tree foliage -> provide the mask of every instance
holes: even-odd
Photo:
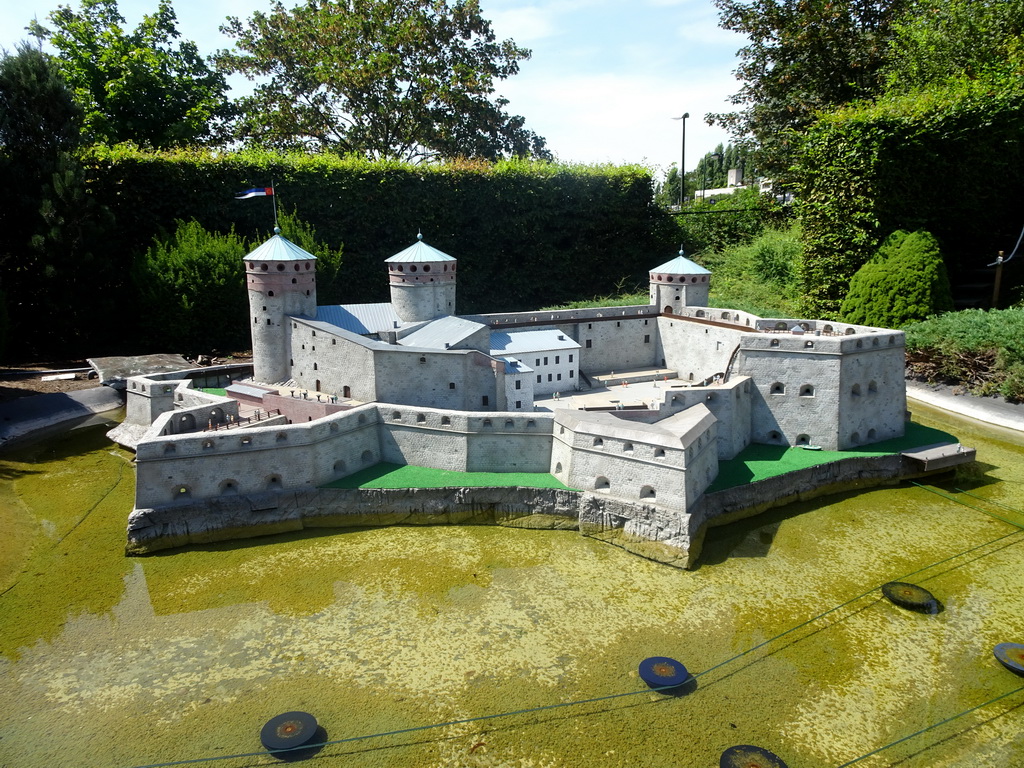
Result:
[[[0,164],[15,193],[0,209],[0,261],[3,287],[11,317],[11,333],[24,352],[35,353],[61,343],[70,355],[85,336],[103,322],[95,316],[95,304],[89,308],[76,298],[110,282],[109,260],[93,259],[99,232],[110,223],[108,212],[87,192],[84,169],[77,154],[82,114],[52,58],[25,43],[0,61]]]
[[[177,222],[173,235],[155,240],[135,263],[132,273],[134,287],[145,310],[140,314],[140,326],[145,342],[153,347],[183,353],[196,353],[216,348],[230,350],[246,348],[250,342],[248,299],[244,271],[244,257],[268,238],[272,232],[248,240],[238,235],[233,226],[225,233],[208,230],[195,219]],[[330,298],[320,295],[319,283],[329,285],[337,278],[341,263],[341,248],[332,249],[318,240],[315,229],[292,214],[281,213],[280,222],[282,235],[317,257],[318,303],[330,303]]]
[[[180,41],[171,0],[160,0],[156,13],[146,16],[131,33],[122,29],[125,21],[118,11],[117,0],[82,0],[79,12],[62,5],[49,14],[50,29],[34,21],[30,27],[32,34],[51,43],[59,53],[58,63],[85,112],[84,129],[88,141],[113,144],[129,140],[139,146],[160,149],[197,143],[216,142],[220,137],[219,121],[231,114],[226,98],[227,85],[223,75],[210,68],[192,41]]]
[[[276,0],[268,13],[257,12],[245,23],[234,16],[220,29],[235,40],[235,51],[221,51],[216,58],[223,71],[239,72],[251,79],[269,78],[241,101],[237,137],[254,145],[278,148],[326,149],[339,153],[357,153],[370,158],[425,159],[464,157],[548,156],[543,138],[524,128],[524,118],[505,113],[506,99],[493,97],[496,82],[514,75],[531,53],[510,40],[497,42],[489,22],[481,16],[478,0],[310,0],[290,10]]]
[[[1004,23],[1020,0],[956,0],[966,13],[943,11],[944,1],[916,4],[914,14],[903,19],[893,43],[892,61],[911,72],[926,73],[914,88],[896,76],[880,97],[822,114],[803,136],[791,175],[806,242],[804,270],[806,314],[831,317],[838,311],[850,279],[878,245],[879,233],[901,229],[931,231],[944,245],[949,269],[982,267],[999,251],[1011,247],[1022,225],[1018,201],[1024,193],[1020,170],[1024,157],[1024,42],[1020,30],[997,39],[996,35],[1014,28]],[[942,29],[941,38],[956,38],[955,18],[972,27],[987,19],[987,33],[1001,53],[995,59],[986,51],[978,51],[972,60],[970,49],[934,42],[933,28]],[[967,29],[963,36],[977,41],[979,33]],[[955,56],[945,53],[951,46],[960,52]]]
[[[891,52],[885,71],[885,85],[888,92],[908,93],[956,77],[990,79],[999,74],[1011,74],[1020,72],[1024,29],[1024,0],[916,0],[911,9],[894,27],[894,34],[890,44]]]
[[[759,164],[764,172],[779,179],[788,167],[798,135],[814,120],[816,113],[879,93],[893,25],[911,0],[713,0],[720,12],[720,27],[745,35],[749,41],[739,52],[740,62],[735,74],[743,85],[729,100],[739,108],[736,112],[708,115],[708,119],[730,130],[734,138],[753,138],[757,143]]]
[[[902,230],[894,233],[885,240],[874,257],[859,269],[850,282],[850,288],[841,308],[841,316],[845,321],[857,324],[887,328],[900,328],[907,324],[953,308],[949,282],[940,248],[934,237],[926,231],[907,232]]]

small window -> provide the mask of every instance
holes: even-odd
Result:
[[[395,410],[392,414],[392,420],[395,421],[400,421],[401,419],[401,413]]]
[[[570,370],[568,374],[568,375],[570,379],[574,378],[574,371]]]
[[[877,394],[878,390],[877,383],[873,380],[868,383],[868,394]]]
[[[551,382],[553,379],[553,375],[549,373],[547,377],[548,382]]]
[[[595,490],[602,491],[606,491],[610,490],[610,483],[607,477],[602,476],[598,476],[595,480]]]
[[[506,429],[510,429],[514,428],[514,421],[511,419],[507,419],[504,425]]]
[[[537,375],[536,379],[536,383],[542,383],[542,375]]]
[[[650,336],[649,334],[645,334],[644,337],[644,343],[650,343]]]
[[[489,404],[489,398],[487,395],[483,395],[481,399],[481,402],[482,406],[488,406]]]
[[[539,367],[541,365],[541,361],[539,358],[535,360],[535,367]]]
[[[520,379],[516,379],[514,387],[517,391],[521,389],[522,382]]]
[[[443,426],[449,426],[451,423],[451,419],[447,416],[443,416],[441,420],[442,427]]]
[[[602,438],[598,437],[597,437],[593,439],[593,446],[596,447],[603,447],[604,443]]]
[[[449,389],[452,390],[456,389],[456,386],[454,382],[450,382],[449,385]]]
[[[419,415],[418,413],[416,419],[417,423],[425,423],[426,419],[425,415],[421,413]]]
[[[574,361],[574,357],[572,353],[568,357],[568,362],[571,363]]]
[[[854,384],[851,389],[852,396],[857,397],[861,397],[861,388],[859,384]]]
[[[562,379],[562,375],[561,373],[557,373],[556,376],[557,381],[561,381]]]
[[[631,455],[634,451],[634,447],[632,443],[627,442],[623,444],[623,452]]]
[[[773,347],[779,347],[781,342],[777,339],[772,339],[770,342],[770,346]]]
[[[544,365],[548,365],[548,357],[544,357],[543,359],[543,363]]]
[[[659,448],[655,450],[654,455],[655,458],[664,458],[666,454],[665,455],[665,450],[661,448]]]
[[[780,382],[776,382],[771,385],[770,390],[770,394],[775,395],[781,395],[785,394],[785,386]]]
[[[555,356],[555,363],[556,365],[560,363],[560,356]]]
[[[585,342],[585,348],[589,349],[592,348],[592,340],[588,339]]]
[[[492,423],[491,419],[484,419],[482,423],[483,428],[488,428],[492,427]]]
[[[814,389],[813,385],[806,384],[801,386],[799,393],[799,396],[804,397],[814,397]]]
[[[515,409],[521,409],[522,407],[521,401],[516,401],[515,407],[517,408]]]

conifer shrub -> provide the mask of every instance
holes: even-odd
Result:
[[[840,312],[843,319],[851,323],[887,328],[900,328],[907,324],[953,308],[949,281],[939,244],[930,233],[920,230],[910,233],[901,230],[895,232],[884,241],[874,256],[856,272],[850,282],[849,291],[841,306]]]
[[[905,327],[909,376],[934,383],[960,384],[976,395],[1000,395],[1014,402],[1024,401],[1024,307],[1004,310],[984,310],[974,309],[943,314]]]

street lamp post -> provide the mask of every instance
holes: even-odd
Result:
[[[688,111],[680,117],[671,119],[682,121],[682,132],[681,159],[678,176],[679,178],[679,200],[680,210],[682,209],[685,198],[685,147],[686,125],[686,120],[689,116]]]

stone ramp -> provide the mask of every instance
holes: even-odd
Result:
[[[0,404],[0,449],[26,442],[91,422],[99,415],[123,408],[124,402],[122,394],[110,387],[101,386],[74,392],[43,394],[18,399]]]

